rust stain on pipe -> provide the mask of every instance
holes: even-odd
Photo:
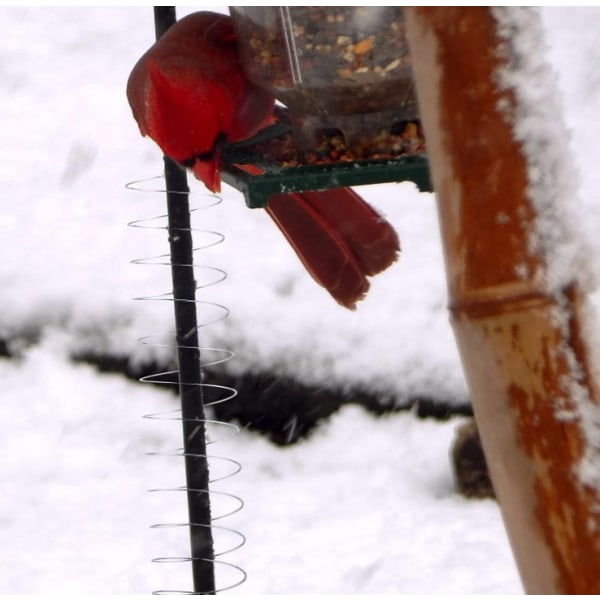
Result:
[[[515,265],[520,265],[523,273],[532,274],[538,271],[540,258],[530,253],[526,234],[534,219],[533,211],[525,196],[527,185],[526,166],[520,149],[514,142],[511,131],[498,109],[501,104],[508,115],[516,102],[510,90],[499,90],[489,75],[499,67],[500,61],[496,46],[491,46],[489,41],[495,39],[494,23],[486,7],[445,7],[443,11],[425,8],[415,10],[425,15],[428,25],[434,32],[445,64],[452,65],[452,71],[444,70],[439,81],[440,97],[438,123],[424,124],[430,131],[434,126],[440,133],[446,159],[450,162],[450,176],[435,179],[435,184],[448,188],[461,187],[459,199],[455,191],[436,188],[436,192],[443,200],[440,208],[442,218],[453,224],[450,229],[453,236],[447,242],[460,259],[450,271],[450,286],[461,290],[461,298],[470,293],[483,299],[497,293],[513,297],[515,284],[521,284],[530,292],[530,281],[515,274]]]

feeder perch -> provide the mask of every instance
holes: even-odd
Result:
[[[271,92],[286,108],[278,108],[276,124],[260,133],[257,138],[223,149],[222,179],[244,193],[249,208],[264,207],[272,194],[390,182],[413,181],[421,191],[432,191],[422,132],[420,126],[411,62],[405,35],[403,11],[400,7],[229,7],[237,35],[242,66],[247,77],[257,85]]]

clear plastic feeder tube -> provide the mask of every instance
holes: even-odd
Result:
[[[415,119],[418,113],[410,55],[406,38],[402,7],[229,7],[237,33],[243,69],[253,82],[271,91],[277,99],[288,107],[294,128],[295,142],[301,151],[308,151],[317,144],[320,134],[336,130],[342,134],[347,145],[360,156],[385,151],[377,146],[383,133],[390,130],[399,123]]]

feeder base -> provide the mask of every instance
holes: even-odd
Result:
[[[224,181],[244,194],[247,206],[251,208],[264,208],[270,196],[276,194],[394,182],[410,181],[416,184],[420,191],[432,191],[428,161],[424,150],[390,157],[362,158],[358,160],[331,161],[313,164],[300,163],[297,159],[291,161],[275,156],[271,149],[285,147],[287,156],[298,157],[292,146],[289,123],[284,120],[280,120],[253,138],[242,143],[224,147],[222,155],[221,176]]]

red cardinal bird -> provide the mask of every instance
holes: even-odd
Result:
[[[151,137],[166,155],[189,168],[213,192],[220,191],[220,150],[223,145],[247,139],[273,121],[274,96],[247,80],[240,66],[234,31],[230,17],[212,12],[197,12],[176,22],[137,62],[127,82],[127,97],[142,135]],[[364,297],[369,288],[367,277],[381,272],[396,260],[400,244],[395,229],[349,187],[331,190],[273,195],[265,209],[282,231],[313,278],[330,292],[336,301],[347,308],[354,309],[357,301]]]

